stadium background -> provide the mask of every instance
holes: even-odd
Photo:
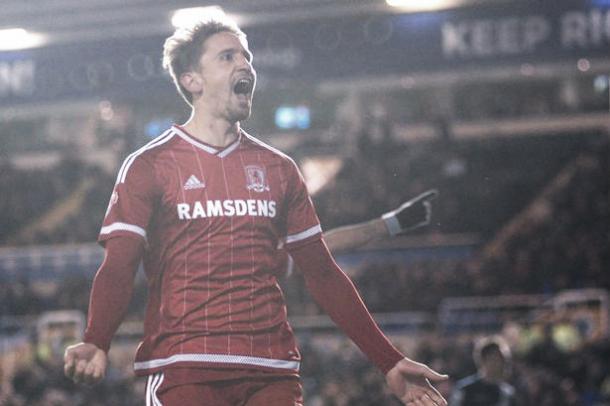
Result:
[[[452,376],[440,389],[447,396],[456,380],[474,372],[471,354],[473,339],[498,332],[509,341],[515,357],[510,379],[527,405],[610,405],[609,279],[609,147],[610,1],[552,1],[452,0],[406,1],[402,8],[379,0],[233,0],[213,3],[238,20],[248,35],[259,79],[253,114],[244,126],[258,137],[294,156],[304,172],[325,229],[366,220],[431,187],[439,190],[431,226],[407,236],[379,242],[338,256],[339,263],[350,273],[380,325],[408,354]],[[65,346],[80,338],[87,309],[90,283],[104,253],[94,244],[118,166],[127,153],[159,133],[168,123],[184,121],[188,112],[159,65],[162,40],[172,32],[171,18],[178,7],[212,6],[185,0],[80,1],[74,0],[3,0],[0,11],[0,189],[0,405],[140,405],[145,382],[133,379],[131,360],[140,331],[145,294],[141,278],[127,320],[119,331],[110,354],[112,363],[105,383],[92,388],[75,387],[62,376],[61,359]],[[282,281],[304,358],[302,372],[308,405],[397,405],[383,386],[383,379],[310,300],[297,273]]]

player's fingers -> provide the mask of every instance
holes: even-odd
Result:
[[[73,352],[72,352],[70,348],[67,348],[64,353],[64,363],[67,363],[73,361],[75,356]]]
[[[96,370],[96,382],[98,382],[105,378],[106,368],[106,366],[104,365],[98,365],[98,367]]]
[[[444,374],[441,374],[435,371],[428,367],[425,367],[424,371],[423,372],[423,376],[431,381],[435,382],[444,381],[448,379],[448,375]]]
[[[73,379],[76,383],[80,383],[84,382],[84,374],[87,367],[87,361],[83,360],[79,360],[76,364],[75,370],[74,372]]]
[[[422,401],[425,406],[439,406],[437,402],[432,399],[428,394],[424,394]]]
[[[407,392],[400,400],[406,405],[413,405],[414,403],[414,399],[411,393]]]
[[[427,394],[423,391],[419,391],[415,394],[414,395],[414,402],[419,406],[427,406],[429,405],[425,397],[426,395]]]
[[[75,360],[74,354],[68,351],[67,350],[64,356],[64,372],[67,377],[72,378],[74,374],[76,361]]]
[[[96,368],[95,364],[94,364],[90,362],[86,367],[83,374],[83,379],[84,383],[90,385],[94,383],[95,383],[94,376],[94,375]]]
[[[440,406],[446,406],[447,402],[437,389],[436,389],[431,384],[426,393],[427,396]]]
[[[95,384],[99,382],[103,379],[103,374],[101,372],[97,371],[96,371],[92,378],[92,382]]]
[[[97,365],[93,373],[93,379],[95,383],[99,382],[104,376],[104,372],[105,372],[101,366]]]

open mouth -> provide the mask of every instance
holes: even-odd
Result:
[[[239,94],[249,94],[252,92],[254,85],[254,80],[250,78],[242,78],[237,81],[233,88],[234,93]]]

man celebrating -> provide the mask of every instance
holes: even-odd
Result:
[[[77,382],[94,383],[104,376],[110,342],[127,309],[138,264],[143,260],[149,291],[143,338],[137,352],[134,368],[137,375],[148,376],[147,405],[299,405],[303,403],[298,374],[300,357],[286,314],[286,308],[274,274],[278,244],[282,243],[304,275],[310,293],[326,312],[384,374],[392,391],[407,405],[447,405],[430,382],[447,378],[403,356],[379,330],[349,279],[337,266],[324,243],[319,222],[301,175],[291,159],[241,130],[240,121],[249,117],[256,78],[245,34],[231,22],[214,18],[187,29],[178,29],[164,44],[164,64],[182,95],[192,108],[192,115],[184,126],[176,125],[126,158],[119,172],[98,241],[105,247],[106,257],[94,280],[84,341],[65,350],[65,373]]]

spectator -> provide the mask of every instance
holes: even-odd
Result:
[[[495,337],[487,337],[478,341],[475,347],[473,357],[477,366],[477,374],[463,379],[457,383],[450,400],[450,405],[455,406],[512,406],[516,405],[515,388],[504,380],[511,358],[510,349],[504,340],[498,336]]]

